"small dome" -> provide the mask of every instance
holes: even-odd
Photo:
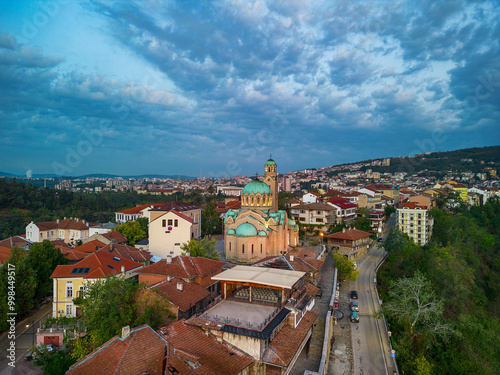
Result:
[[[260,232],[259,230],[258,236],[265,237],[267,237],[267,233],[266,235],[265,231],[261,230]]]
[[[276,165],[276,163],[273,159],[269,159],[265,164],[266,165]]]
[[[245,194],[249,194],[253,193],[255,194],[259,193],[264,194],[271,194],[271,190],[267,184],[259,180],[254,180],[246,184],[241,193],[242,195]]]
[[[234,229],[229,229],[227,233],[229,235],[234,235],[235,233]]]
[[[256,236],[257,234],[257,229],[251,224],[247,223],[243,223],[237,228],[236,232],[236,236],[245,237],[249,237]]]

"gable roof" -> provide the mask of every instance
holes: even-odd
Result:
[[[11,249],[9,248],[4,246],[0,246],[0,265],[5,263],[11,253]]]
[[[178,278],[173,278],[170,280],[165,280],[153,285],[149,286],[148,289],[152,290],[162,296],[167,297],[170,302],[179,308],[180,311],[184,312],[188,310],[198,302],[210,295],[210,293],[203,287],[196,283],[188,283]],[[177,285],[178,283],[182,283],[182,291],[178,290]]]
[[[51,278],[62,278],[81,277],[89,279],[97,278],[101,278],[114,275],[121,273],[121,267],[125,266],[125,272],[144,266],[140,263],[117,257],[107,252],[101,252],[99,251],[92,254],[73,265],[58,265],[52,273]]]
[[[330,211],[334,210],[334,208],[327,204],[318,202],[316,203],[302,203],[298,205],[296,205],[290,208],[295,210],[297,209],[308,210],[317,210]]]
[[[161,211],[167,212],[171,210],[174,210],[181,213],[187,211],[197,210],[202,209],[199,207],[184,201],[175,201],[173,202],[169,202],[162,205],[163,206],[153,208],[151,211],[158,211],[163,212]]]
[[[143,268],[137,273],[142,274],[149,274],[182,278],[187,279],[191,279],[197,276],[204,276],[222,267],[226,263],[219,261],[217,261],[201,257],[181,256],[177,256],[172,259],[171,263],[167,263],[165,259]]]
[[[112,374],[120,375],[139,374],[162,375],[165,373],[164,366],[164,360],[168,344],[164,338],[147,325],[143,325],[135,328],[130,331],[130,335],[126,338],[116,336],[70,367],[66,374],[73,375]]]
[[[56,246],[66,258],[70,261],[77,261],[81,260],[90,255],[90,253],[82,251],[80,251],[76,249],[67,248],[57,245]]]
[[[344,231],[326,235],[324,236],[328,238],[340,239],[353,240],[357,240],[363,238],[369,237],[372,235],[369,233],[358,229],[352,228],[354,229],[348,229]]]
[[[129,214],[137,214],[141,212],[143,210],[149,207],[151,208],[160,207],[164,204],[162,203],[153,203],[151,204],[145,204],[136,206],[136,207],[124,209],[119,211],[116,211],[116,213]]]
[[[32,245],[32,242],[21,236],[13,236],[0,241],[0,246],[9,247],[7,248],[18,247],[23,247],[27,245]]]
[[[193,223],[193,219],[173,209],[169,211],[164,213],[164,214],[157,217],[148,224],[148,225],[157,220],[161,218],[169,213],[172,213],[189,222],[189,223]]]
[[[70,218],[68,219],[33,223],[35,225],[42,231],[55,229],[59,229],[84,230],[88,230],[89,226],[95,225],[84,220],[74,219]]]
[[[198,374],[209,375],[236,375],[251,365],[254,361],[250,356],[225,341],[219,342],[211,335],[206,335],[201,328],[190,325],[183,319],[161,329],[163,336],[168,342],[168,363],[167,367],[171,370],[175,369],[180,375],[185,374],[194,375]],[[194,368],[189,362],[196,365]]]
[[[151,253],[131,246],[111,243],[104,246],[98,251],[105,251],[118,257],[128,259],[137,262],[148,262],[152,257]]]
[[[112,231],[107,233],[101,234],[103,237],[111,241],[119,244],[128,242],[128,238],[124,235],[121,233],[117,231]]]
[[[351,203],[348,199],[340,198],[332,198],[327,201],[329,202],[333,205],[340,207],[342,209],[355,208],[358,206],[354,203]]]
[[[87,253],[92,253],[105,246],[105,244],[100,241],[96,240],[92,240],[74,248],[76,250]]]

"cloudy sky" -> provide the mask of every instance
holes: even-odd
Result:
[[[250,1],[99,1],[86,2],[64,1],[1,1],[0,10],[0,171],[20,174],[53,173],[76,176],[91,173],[133,174],[156,173],[215,177],[262,173],[264,163],[271,153],[281,172],[375,158],[500,144],[500,9],[497,1],[311,1],[304,0]]]

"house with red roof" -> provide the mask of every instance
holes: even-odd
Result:
[[[149,211],[154,208],[161,207],[164,203],[153,203],[151,204],[137,205],[136,207],[124,209],[119,211],[115,212],[115,221],[120,224],[124,223],[128,221],[134,221],[140,218],[149,218]]]
[[[328,245],[332,246],[338,254],[342,254],[352,260],[357,259],[366,253],[372,240],[370,239],[371,233],[366,232],[358,229],[348,229],[344,228],[341,232],[325,235],[325,239]]]
[[[66,373],[68,375],[120,374],[157,375],[164,375],[169,374],[166,369],[167,366],[168,348],[167,340],[160,334],[147,325],[143,325],[132,329],[127,326],[122,329],[122,334],[111,339],[79,361],[72,365]]]
[[[293,220],[300,224],[309,224],[321,226],[326,226],[334,224],[336,222],[335,209],[331,206],[325,203],[321,203],[302,203],[298,205],[294,206],[290,208],[290,215]]]
[[[342,223],[349,224],[353,222],[356,217],[356,211],[358,207],[355,203],[351,203],[348,199],[340,198],[330,198],[327,202],[327,204],[334,208],[336,217],[337,223]]]
[[[127,259],[119,257],[105,251],[98,251],[91,254],[80,261],[72,265],[58,265],[53,272],[51,276],[54,284],[53,293],[53,306],[52,317],[74,317],[79,315],[80,311],[74,300],[81,297],[86,287],[97,280],[112,276],[118,275],[125,278],[131,278],[137,276],[137,271],[143,267],[143,264]]]
[[[151,209],[149,215],[149,223],[162,215],[173,210],[191,219],[192,220],[191,233],[190,238],[194,238],[197,239],[201,237],[201,221],[202,209],[197,206],[184,201],[174,201],[163,204],[162,206]]]
[[[193,231],[194,219],[172,208],[170,211],[159,213],[151,216],[151,220],[148,225],[149,227],[149,250],[151,254],[160,258],[164,259],[181,255],[181,246],[191,240],[194,236]]]
[[[128,238],[124,235],[121,233],[117,231],[111,231],[107,233],[101,233],[103,234],[97,233],[93,234],[92,236],[83,241],[83,244],[86,244],[87,242],[94,241],[98,241],[106,245],[111,244],[109,243],[122,244],[128,244]]]
[[[26,239],[32,242],[41,242],[46,239],[51,240],[61,239],[67,243],[72,244],[79,240],[83,241],[89,237],[89,227],[95,225],[84,220],[81,220],[77,218],[65,218],[64,220],[60,220],[44,222],[31,223],[26,226]]]
[[[138,248],[126,245],[118,244],[112,242],[107,245],[103,246],[99,251],[105,251],[115,256],[122,258],[131,260],[142,264],[145,266],[149,265],[152,257],[154,257],[148,251],[142,250]]]
[[[421,205],[417,202],[404,202],[398,204],[397,211],[398,218],[397,223],[399,230],[403,233],[407,234],[417,245],[424,245],[429,241],[432,234],[433,220],[429,213],[429,206]]]

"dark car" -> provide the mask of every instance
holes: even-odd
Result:
[[[350,318],[351,322],[355,323],[359,323],[359,316],[357,312],[351,312],[351,314]]]
[[[28,351],[26,355],[25,356],[25,360],[29,361],[33,359],[33,353],[32,351]]]
[[[379,242],[383,242],[383,238],[381,237],[376,240]]]
[[[351,291],[350,297],[353,299],[358,299],[358,296],[357,291]]]
[[[359,307],[358,302],[354,301],[350,303],[350,307],[351,311],[354,311],[359,312]]]

